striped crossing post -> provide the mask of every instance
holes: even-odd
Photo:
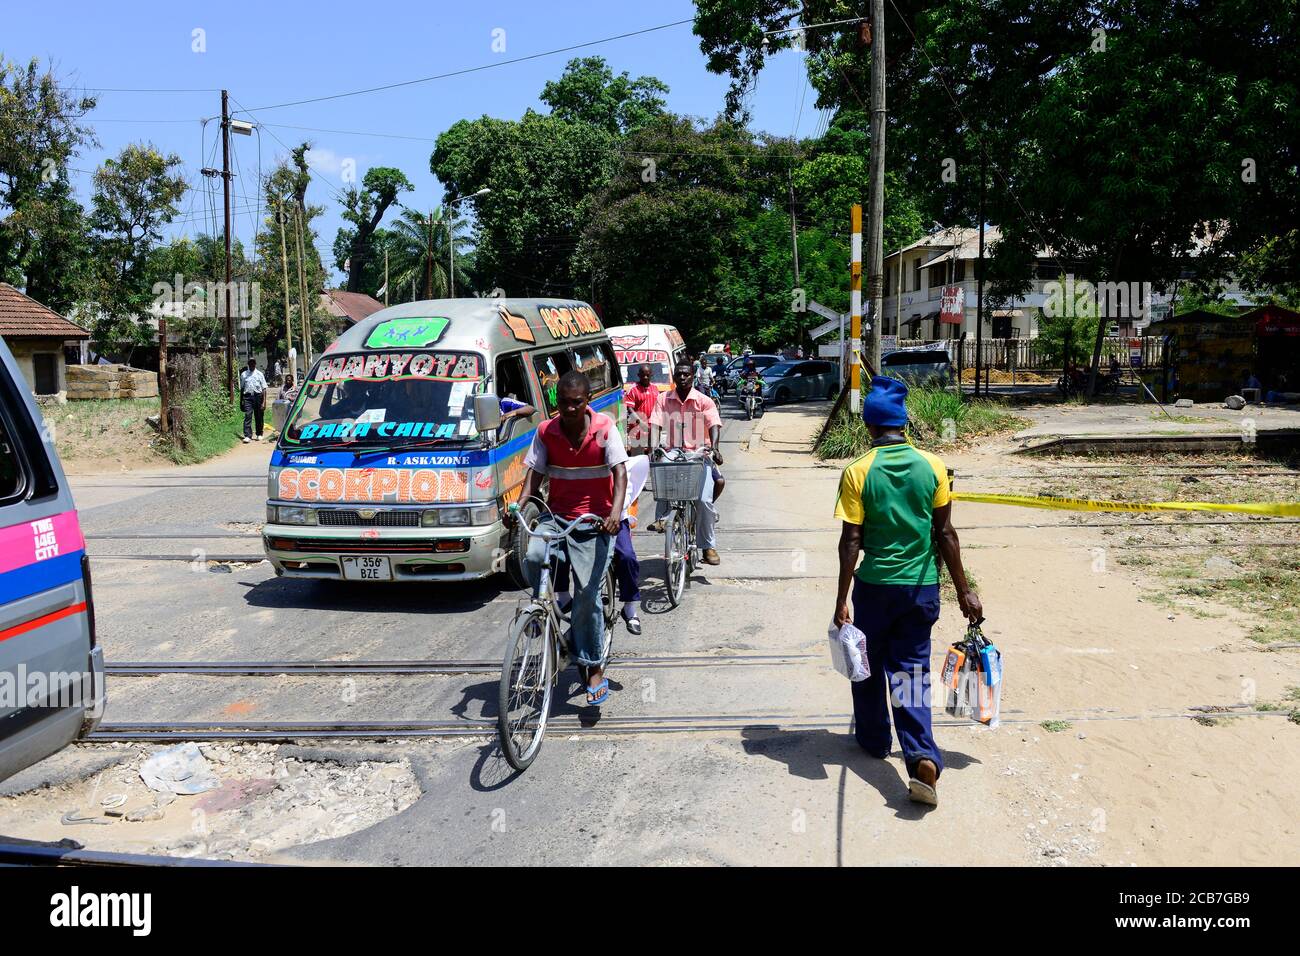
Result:
[[[851,317],[850,340],[852,357],[849,368],[850,408],[855,417],[861,413],[860,361],[862,341],[862,205],[853,204],[851,216],[851,293],[850,313]]]

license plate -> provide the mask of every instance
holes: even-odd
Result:
[[[342,556],[342,563],[344,578],[348,580],[361,580],[382,581],[392,580],[392,575],[389,557],[383,556]]]

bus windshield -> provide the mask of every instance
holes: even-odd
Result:
[[[482,379],[483,360],[476,354],[453,352],[369,352],[358,354],[327,355],[320,360],[304,383],[281,438],[285,447],[311,447],[339,443],[400,447],[405,444],[441,441],[460,444],[478,436],[473,421],[473,395]]]

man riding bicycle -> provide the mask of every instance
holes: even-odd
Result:
[[[571,635],[573,654],[587,688],[587,704],[599,706],[607,699],[609,686],[604,676],[605,623],[601,600],[601,584],[607,570],[622,517],[627,480],[625,448],[613,418],[589,409],[590,383],[585,373],[570,370],[559,379],[557,390],[558,415],[539,426],[525,461],[527,470],[519,500],[525,501],[538,491],[544,478],[549,478],[547,505],[551,513],[540,518],[537,531],[556,531],[586,512],[605,516],[598,527],[577,527],[569,537],[566,546],[574,590]],[[531,588],[537,589],[547,545],[540,537],[530,537],[524,564]],[[511,529],[518,517],[508,513],[504,522]]]
[[[712,460],[715,465],[723,465],[723,459],[719,449],[721,421],[717,406],[712,399],[694,388],[694,371],[691,362],[683,361],[677,364],[674,371],[675,389],[666,393],[651,418],[653,447],[693,451],[708,447],[712,449]],[[725,486],[725,481],[717,467],[710,466],[707,470],[697,510],[697,539],[703,549],[703,560],[710,565],[720,564],[715,531],[717,512],[714,504]],[[656,521],[648,529],[659,533],[664,530],[663,520],[670,506],[668,501],[656,501]]]

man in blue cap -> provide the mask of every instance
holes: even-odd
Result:
[[[892,750],[890,708],[909,776],[909,795],[914,801],[937,806],[936,783],[944,765],[932,733],[930,701],[931,628],[939,616],[938,558],[948,566],[962,613],[973,623],[983,619],[980,599],[970,590],[963,568],[957,534],[950,521],[951,503],[947,470],[939,457],[912,447],[903,432],[907,419],[905,383],[876,375],[863,403],[863,417],[871,437],[871,450],[848,465],[842,475],[834,514],[843,522],[839,550],[840,573],[834,620],[837,627],[851,620],[866,636],[870,677],[852,685],[856,740],[872,756],[885,759]]]

